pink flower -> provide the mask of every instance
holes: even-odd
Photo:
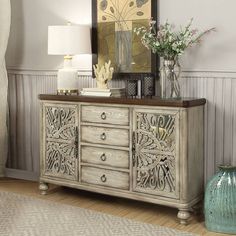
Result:
[[[199,30],[195,29],[191,31],[192,36],[193,35],[196,35],[198,31]]]

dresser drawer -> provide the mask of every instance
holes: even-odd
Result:
[[[82,146],[81,149],[81,159],[83,163],[88,163],[101,165],[114,167],[118,168],[122,168],[129,169],[129,152],[127,151],[117,150],[105,148],[90,147],[86,146]]]
[[[127,126],[129,125],[129,109],[127,108],[112,107],[98,106],[93,106],[83,105],[81,109],[82,110],[81,117],[82,122],[98,123],[103,124],[111,124]]]
[[[103,186],[110,187],[127,190],[129,189],[129,175],[128,173],[110,170],[103,169],[97,168],[92,167],[82,166],[82,182],[85,183],[97,185],[101,185]]]
[[[124,129],[106,128],[100,127],[86,126],[82,126],[81,129],[81,141],[84,142],[98,144],[110,145],[128,147],[129,145],[129,130]]]

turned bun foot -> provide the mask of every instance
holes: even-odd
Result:
[[[42,195],[46,195],[47,193],[47,191],[49,188],[47,183],[41,182],[39,185],[40,194]]]
[[[188,221],[191,215],[189,211],[188,210],[184,210],[180,209],[177,215],[178,219],[180,220],[180,224],[185,225],[189,224],[188,223]]]

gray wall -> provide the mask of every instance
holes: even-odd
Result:
[[[179,0],[175,1],[171,0],[160,0],[160,13],[161,21],[165,21],[166,18],[171,22],[175,22],[177,26],[180,24],[184,25],[190,18],[194,17],[194,25],[201,30],[204,30],[212,27],[216,27],[217,32],[205,37],[201,44],[192,48],[183,56],[182,64],[185,70],[194,71],[233,72],[236,72],[236,46],[235,42],[236,38],[236,32],[234,29],[234,23],[236,19],[235,11],[236,5],[236,0]]]
[[[49,56],[47,53],[47,30],[49,25],[61,25],[65,24],[69,21],[75,24],[91,24],[91,4],[89,0],[11,0],[12,8],[12,21],[11,32],[6,59],[8,68],[34,70],[50,70],[58,68],[62,66],[63,56]],[[91,56],[83,56],[81,57],[77,57],[74,62],[80,70],[91,69]]]
[[[205,37],[201,44],[190,48],[181,59],[181,63],[184,70],[182,82],[182,96],[205,97],[208,101],[205,111],[205,176],[206,180],[215,173],[219,164],[236,164],[236,109],[236,97],[235,93],[236,87],[236,43],[236,32],[233,28],[236,17],[233,11],[236,6],[236,2],[232,0],[225,1],[221,0],[214,1],[210,0],[165,0],[160,2],[159,7],[160,21],[164,23],[166,19],[177,24],[185,25],[192,16],[194,20],[194,26],[202,30],[212,27],[216,27],[217,31]],[[12,0],[12,28],[10,41],[7,54],[7,65],[9,69],[10,118],[11,137],[10,135],[11,155],[8,164],[9,168],[7,174],[11,176],[32,179],[37,178],[38,170],[39,153],[38,118],[38,108],[37,93],[43,93],[54,92],[56,87],[56,78],[54,70],[61,66],[62,57],[47,56],[47,25],[62,24],[68,20],[74,23],[91,24],[91,3],[87,0]],[[76,58],[73,63],[82,71],[91,70],[91,58]],[[78,81],[78,87],[94,86],[94,82],[88,76],[83,76]],[[82,76],[87,73],[81,72]]]
[[[47,56],[47,26],[64,24],[68,21],[80,24],[91,24],[91,0],[11,0],[12,4],[12,24],[11,35],[7,55],[7,63],[8,67],[24,69],[51,70],[59,67],[62,61],[62,57]],[[182,58],[182,65],[185,70],[193,71],[236,72],[236,42],[236,32],[234,29],[236,0],[180,0],[176,1],[170,0],[159,0],[159,10],[160,20],[162,23],[167,19],[177,25],[185,25],[191,18],[195,18],[193,26],[203,30],[216,26],[217,31],[205,37],[202,43],[190,49]],[[91,64],[88,64],[89,60],[84,58],[77,63],[79,68],[84,69],[91,68]]]

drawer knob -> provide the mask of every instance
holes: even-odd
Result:
[[[101,119],[104,120],[106,120],[107,116],[106,118],[106,113],[104,111],[101,115]]]
[[[105,174],[101,176],[101,180],[104,184],[107,180],[107,179],[105,175]]]
[[[105,153],[103,153],[100,158],[102,161],[106,161],[107,157],[106,157]]]
[[[106,134],[104,133],[102,133],[100,137],[102,140],[106,140]]]

